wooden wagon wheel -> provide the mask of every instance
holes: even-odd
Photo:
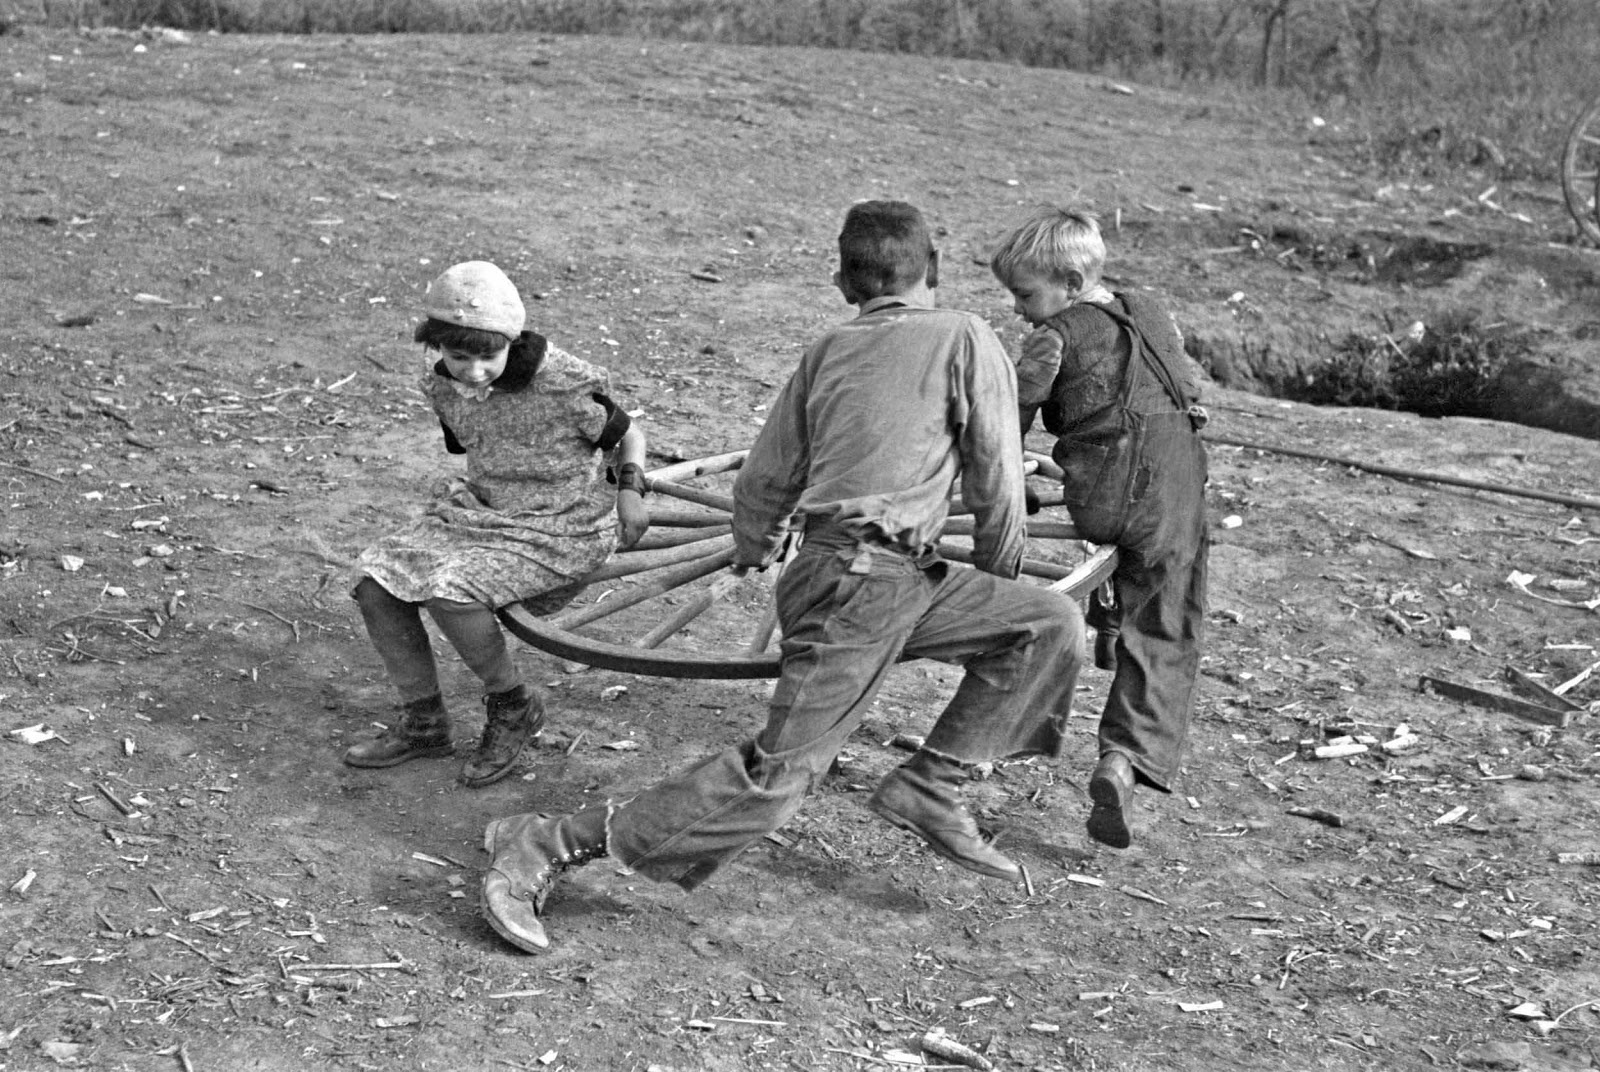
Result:
[[[584,664],[643,675],[681,678],[738,679],[777,677],[779,654],[768,650],[777,625],[770,587],[783,563],[741,578],[733,575],[732,496],[714,485],[742,465],[746,450],[666,466],[647,473],[647,483],[658,499],[651,505],[651,528],[637,546],[616,554],[586,580],[586,601],[544,618],[522,603],[501,609],[500,620],[521,640],[540,650]],[[1080,599],[1109,578],[1116,565],[1115,547],[1086,551],[1069,521],[1049,519],[1042,513],[1028,519],[1029,552],[1023,563],[1024,576]],[[971,549],[960,545],[973,532],[973,518],[955,499],[939,551],[952,561],[971,563]],[[698,633],[713,608],[720,608],[719,619],[709,630],[723,635],[722,651],[664,645],[695,622]],[[1048,458],[1029,454],[1029,465],[1059,489],[1059,471]],[[1060,506],[1059,492],[1040,496],[1045,506]]]
[[[1566,202],[1570,212],[1583,234],[1596,244],[1600,244],[1600,96],[1595,96],[1582,111],[1572,127],[1563,152],[1561,163],[1561,178]]]

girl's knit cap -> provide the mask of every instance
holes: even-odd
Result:
[[[519,336],[525,326],[525,309],[515,286],[497,266],[487,261],[470,261],[453,265],[430,283],[424,297],[426,315],[433,319],[461,326],[496,332],[513,340]]]

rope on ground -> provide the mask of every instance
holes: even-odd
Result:
[[[1207,433],[1204,438],[1211,442],[1337,464],[1385,476],[1458,486],[1507,495],[1536,499],[1587,510],[1600,511],[1600,500],[1578,496],[1539,491],[1421,471],[1408,470],[1298,449],[1216,435]]]

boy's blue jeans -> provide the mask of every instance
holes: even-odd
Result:
[[[1208,468],[1203,442],[1185,413],[1174,412],[1141,415],[1141,495],[1123,512],[1115,539],[1120,559],[1112,579],[1117,606],[1107,619],[1102,607],[1090,607],[1090,623],[1121,629],[1116,645],[1117,665],[1099,727],[1100,754],[1118,750],[1128,756],[1141,782],[1169,792],[1181,765],[1193,709],[1205,615],[1209,539],[1203,498]]]
[[[646,790],[616,809],[609,822],[610,854],[646,877],[692,889],[745,848],[791,819],[863,717],[890,668],[901,658],[930,658],[964,666],[964,679],[926,738],[926,750],[965,764],[1030,753],[1059,756],[1083,650],[1084,626],[1077,602],[1039,587],[951,565],[931,555],[917,560],[889,547],[865,544],[838,528],[812,525],[800,550],[778,581],[776,599],[782,630],[783,665],[765,727],[755,739],[716,754]]]

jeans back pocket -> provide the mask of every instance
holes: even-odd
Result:
[[[1143,457],[1143,421],[1140,415],[1120,412],[1102,426],[1059,436],[1051,455],[1062,469],[1066,505],[1081,538],[1097,543],[1114,543],[1124,526],[1128,507],[1140,500],[1150,484],[1150,471]]]

